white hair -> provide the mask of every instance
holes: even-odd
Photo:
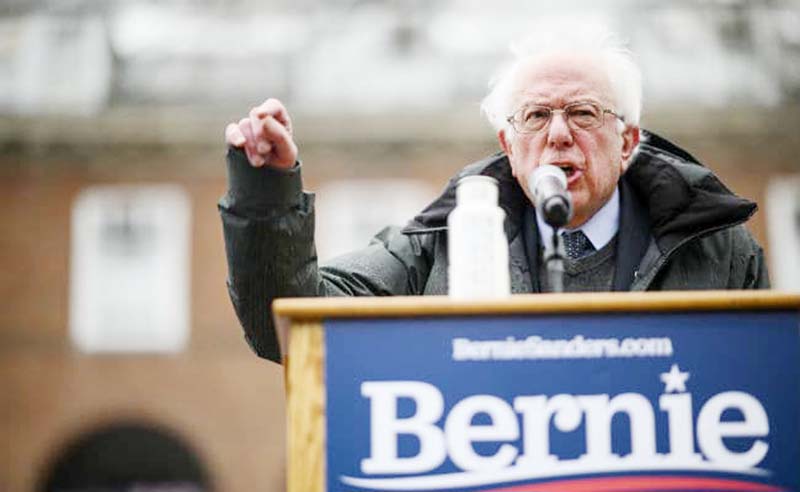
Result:
[[[516,108],[512,108],[516,77],[520,69],[526,64],[540,60],[551,55],[569,53],[590,55],[600,63],[606,73],[612,89],[616,112],[624,118],[626,125],[638,126],[641,113],[642,89],[641,72],[625,42],[610,30],[599,24],[582,24],[573,22],[565,25],[552,25],[543,29],[537,28],[535,34],[526,36],[510,45],[512,59],[501,67],[491,79],[489,83],[489,92],[480,105],[482,112],[496,130],[504,129],[508,124],[507,118]]]

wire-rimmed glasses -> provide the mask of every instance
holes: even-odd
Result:
[[[610,114],[624,123],[624,118],[612,110],[603,107],[593,102],[584,101],[569,104],[560,109],[552,108],[548,106],[528,104],[522,107],[506,119],[517,133],[536,133],[547,126],[555,113],[563,113],[568,126],[572,129],[581,129],[585,130],[599,128],[604,122],[604,114]]]

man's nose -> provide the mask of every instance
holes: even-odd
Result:
[[[567,121],[565,113],[561,112],[554,112],[551,117],[547,130],[548,134],[548,144],[559,147],[571,145],[573,142],[573,138],[572,133]]]

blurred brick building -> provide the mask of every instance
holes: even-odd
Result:
[[[90,424],[125,417],[146,416],[179,430],[203,452],[221,490],[283,490],[284,421],[282,369],[250,354],[226,296],[223,242],[215,203],[225,189],[223,127],[268,95],[283,98],[293,111],[307,188],[319,191],[319,210],[336,207],[327,191],[336,183],[361,181],[418,183],[415,201],[436,193],[455,169],[496,150],[492,132],[476,110],[492,68],[502,54],[509,35],[548,15],[580,15],[607,21],[628,35],[643,61],[646,80],[644,126],[677,142],[714,170],[736,192],[763,204],[749,226],[770,253],[764,207],[768,181],[800,173],[800,37],[799,2],[637,2],[613,1],[602,11],[586,2],[569,2],[556,11],[537,2],[508,1],[486,13],[477,1],[412,2],[274,2],[274,12],[267,12],[262,2],[8,2],[0,10],[0,195],[6,199],[0,210],[0,382],[0,435],[0,490],[31,490],[42,465],[67,437]],[[80,191],[97,184],[170,183],[185,189],[191,204],[190,279],[190,340],[187,349],[172,355],[88,355],[69,344],[71,209]],[[320,248],[325,255],[338,249],[325,244],[333,239],[322,233]],[[367,241],[362,228],[349,240],[352,245]],[[486,35],[478,43],[471,34],[477,29]]]

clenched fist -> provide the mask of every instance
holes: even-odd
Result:
[[[298,152],[297,147],[292,137],[292,128],[290,116],[281,102],[276,99],[268,99],[262,104],[251,109],[248,116],[242,119],[237,123],[230,123],[225,130],[225,138],[228,145],[239,148],[243,148],[251,165],[255,167],[268,166],[285,169],[291,168],[296,161]]]

